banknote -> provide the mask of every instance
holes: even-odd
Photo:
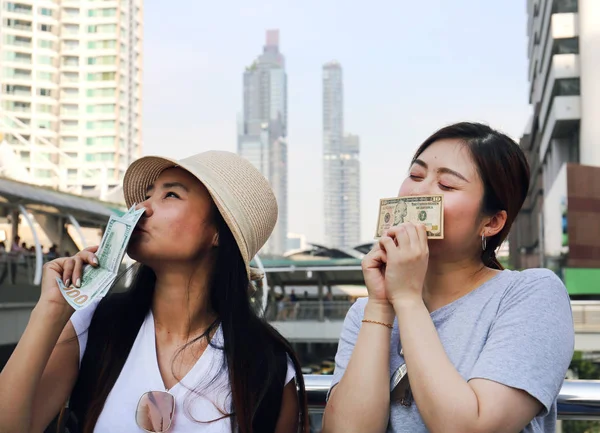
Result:
[[[375,238],[381,237],[383,233],[393,227],[405,222],[412,222],[424,224],[427,230],[427,236],[431,239],[443,239],[444,235],[444,229],[443,225],[444,221],[443,199],[443,195],[426,195],[422,196],[410,196],[381,199]]]
[[[111,216],[96,253],[99,263],[98,267],[85,266],[79,288],[72,285],[66,287],[61,279],[56,279],[62,294],[70,305],[76,310],[84,308],[90,304],[95,299],[104,297],[116,279],[120,265],[126,252],[128,244],[136,224],[145,210],[144,208],[136,210],[134,205],[122,216]]]

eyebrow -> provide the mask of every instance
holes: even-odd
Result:
[[[177,188],[182,189],[187,192],[189,192],[189,188],[182,183],[178,182],[167,182],[162,185],[163,190],[164,189],[168,189]],[[151,191],[155,188],[154,185],[149,185],[146,191],[146,193],[150,192]]]
[[[437,169],[437,173],[445,174],[449,174],[454,176],[468,183],[470,183],[470,181],[463,176],[463,175],[458,172],[451,169],[444,167],[442,167]],[[421,166],[426,169],[428,169],[428,164],[423,161],[419,159],[414,159],[413,163]]]

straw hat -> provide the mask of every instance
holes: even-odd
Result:
[[[278,208],[275,196],[268,182],[263,176],[250,162],[234,153],[222,151],[207,151],[179,160],[155,156],[149,156],[138,159],[130,165],[124,176],[123,189],[126,203],[128,207],[144,201],[149,186],[153,184],[166,168],[181,167],[195,176],[207,189],[233,235],[241,252],[250,280],[261,277],[248,264],[267,241],[275,226],[278,214]]]

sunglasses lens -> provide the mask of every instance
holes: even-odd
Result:
[[[136,412],[136,421],[139,427],[149,432],[156,433],[162,433],[168,430],[172,422],[174,410],[174,397],[169,393],[161,391],[152,391],[144,394],[140,399]]]

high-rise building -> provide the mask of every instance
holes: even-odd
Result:
[[[279,50],[279,30],[268,30],[266,36],[266,43],[260,56],[245,70],[243,78],[243,114],[238,126],[238,153],[252,163],[266,178],[270,183],[277,199],[279,210],[278,221],[271,237],[263,249],[263,253],[282,255],[286,250],[287,231],[288,223],[287,182],[288,163],[287,158],[287,80],[284,57]]]
[[[529,160],[532,172],[529,194],[512,231],[510,241],[510,259],[514,267],[548,266],[555,269],[563,276],[570,293],[577,296],[596,286],[595,282],[600,276],[600,207],[592,203],[600,203],[600,123],[600,40],[597,33],[600,20],[600,2],[596,0],[527,0],[528,17],[529,99],[533,113],[520,143]]]
[[[128,164],[141,155],[142,63],[143,0],[102,1],[84,0],[0,0],[0,127],[8,144],[20,162],[29,173],[27,181],[83,195],[106,197],[110,190],[120,185]]]
[[[346,248],[356,246],[360,240],[360,176],[359,153],[359,137],[354,135],[344,135],[343,94],[342,68],[338,62],[328,62],[323,67],[323,142],[325,241],[328,247]]]

